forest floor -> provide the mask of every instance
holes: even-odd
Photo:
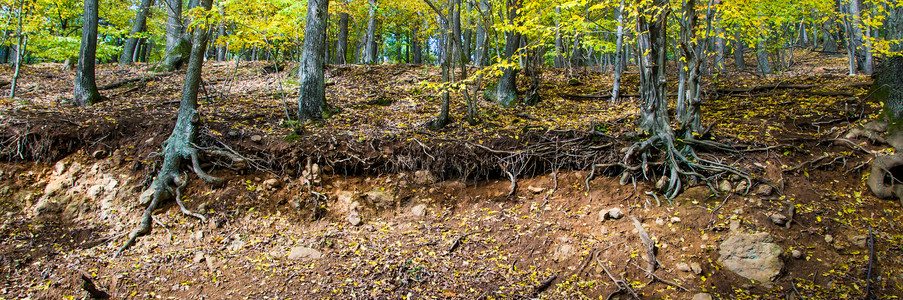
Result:
[[[659,169],[622,178],[619,168],[594,168],[621,161],[622,150],[643,137],[636,129],[637,99],[629,97],[616,104],[608,102],[610,75],[588,71],[544,70],[539,104],[505,109],[479,100],[480,124],[464,122],[465,103],[458,93],[452,99],[453,124],[434,132],[426,125],[438,112],[438,96],[422,82],[440,81],[436,67],[407,65],[329,66],[327,94],[332,116],[300,128],[292,120],[298,93],[290,68],[274,74],[264,62],[208,63],[204,67],[199,148],[235,151],[243,160],[204,157],[212,174],[227,180],[214,187],[190,175],[182,194],[188,208],[207,215],[207,223],[182,214],[172,202],[155,213],[155,229],[118,257],[112,258],[143,211],[135,199],[149,184],[162,158],[156,154],[174,125],[183,73],[150,73],[147,67],[98,66],[98,83],[109,100],[89,108],[74,108],[68,102],[74,73],[54,63],[24,67],[18,98],[0,101],[0,298],[69,299],[84,297],[83,276],[115,298],[220,299],[483,299],[516,298],[576,299],[633,298],[616,282],[621,282],[643,299],[687,299],[704,292],[716,298],[815,299],[863,298],[867,293],[885,300],[903,296],[903,212],[899,201],[876,199],[865,184],[872,159],[895,152],[879,138],[853,134],[874,127],[881,105],[868,101],[869,77],[845,75],[845,59],[808,53],[788,73],[765,77],[736,72],[705,80],[703,121],[716,141],[733,146],[734,151],[700,149],[702,154],[753,175],[752,185],[726,173],[713,176],[714,188],[696,184],[668,202],[656,189]],[[780,249],[781,272],[771,281],[751,281],[724,267],[718,259],[728,237],[765,231]],[[647,272],[647,255],[634,219],[655,241],[658,266],[651,277]],[[627,74],[625,95],[636,94],[637,75]],[[782,213],[790,222],[773,221]]]

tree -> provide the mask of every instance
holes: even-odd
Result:
[[[377,63],[377,46],[375,33],[377,24],[376,14],[377,4],[377,0],[369,0],[369,14],[367,30],[365,51],[364,60],[364,64],[372,64]]]
[[[170,136],[163,144],[162,154],[164,159],[161,167],[150,186],[139,196],[139,202],[143,205],[147,205],[137,228],[130,233],[128,241],[114,254],[114,258],[134,244],[137,238],[150,232],[153,223],[152,216],[153,212],[161,202],[174,198],[183,213],[207,221],[204,216],[190,211],[186,209],[181,199],[181,190],[187,183],[187,178],[180,177],[181,167],[184,160],[191,160],[193,172],[203,180],[209,183],[219,183],[222,179],[207,174],[201,167],[199,157],[199,151],[196,147],[199,116],[197,99],[201,78],[201,72],[207,45],[207,27],[199,26],[193,30],[192,39],[192,47],[184,81],[176,123]],[[202,0],[201,6],[208,11],[212,8],[212,0]]]
[[[349,17],[348,13],[343,12],[340,13],[339,24],[338,22],[339,29],[336,40],[335,55],[333,63],[338,64],[345,64],[346,62],[347,49],[348,39],[348,29]]]
[[[98,21],[98,0],[85,0],[84,5],[84,18],[81,43],[75,79],[74,83],[73,98],[74,104],[80,107],[91,106],[102,99],[97,89],[95,79],[95,58],[97,45]]]
[[[520,47],[521,41],[521,34],[514,30],[507,30],[505,33],[505,40],[504,57],[506,66],[502,68],[503,72],[496,87],[494,98],[495,101],[503,106],[508,107],[512,106],[517,103],[517,89],[516,80],[518,71],[517,64],[513,61],[515,53]],[[519,10],[519,0],[506,0],[506,9],[507,7],[506,21],[513,23],[517,18]]]
[[[300,97],[298,103],[299,108],[298,113],[299,121],[303,121],[321,118],[322,108],[326,105],[325,92],[324,69],[326,45],[326,19],[328,15],[328,0],[308,0],[307,20],[306,22],[301,64],[299,68],[300,76]]]
[[[872,92],[869,93],[873,99],[883,102],[886,115],[894,126],[889,127],[895,132],[899,131],[903,122],[903,76],[899,76],[903,73],[903,2],[890,9],[886,21],[886,35],[885,39],[889,42],[886,54],[887,56],[883,62],[878,65],[875,71]]]
[[[146,29],[146,21],[149,10],[153,0],[142,0],[135,17],[133,25],[126,41],[123,45],[123,50],[119,59],[119,65],[128,65],[132,63],[136,46],[138,43],[139,38],[137,35]]]

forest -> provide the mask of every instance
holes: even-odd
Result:
[[[838,299],[896,299],[903,296],[903,156],[903,136],[903,3],[896,0],[705,1],[633,0],[0,0],[0,194],[0,299],[168,298],[173,299]]]

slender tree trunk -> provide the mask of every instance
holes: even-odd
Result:
[[[624,70],[623,66],[624,54],[624,44],[623,46],[624,38],[624,19],[623,14],[625,6],[625,0],[619,0],[619,7],[617,11],[616,40],[616,46],[614,64],[614,76],[611,102],[618,102],[620,91],[620,84],[621,76]],[[560,34],[556,40],[556,49],[559,45],[560,41]],[[556,59],[560,59],[557,56]]]
[[[699,96],[700,86],[700,78],[702,49],[701,45],[705,44],[707,40],[697,41],[695,30],[697,21],[696,6],[696,0],[687,0],[684,2],[685,10],[685,17],[687,28],[681,42],[681,49],[684,55],[686,63],[686,76],[687,80],[685,94],[684,98],[686,102],[685,110],[678,109],[678,115],[681,125],[681,129],[684,133],[684,138],[690,139],[694,138],[694,134],[701,133],[703,129],[701,122],[701,100]],[[709,6],[713,5],[711,0]]]
[[[487,1],[483,0],[479,0],[478,3],[479,11],[482,12],[476,32],[475,50],[474,59],[476,65],[481,67],[488,65],[488,56],[489,54],[487,45],[489,36],[488,33],[488,25],[483,14],[488,14],[490,11],[490,7]]]
[[[560,18],[560,7],[555,7],[555,13],[556,17],[555,22],[556,27],[555,46],[556,55],[554,59],[554,68],[562,68],[564,65],[564,55],[562,54],[564,51],[564,47],[562,37],[562,31],[559,18]],[[622,24],[620,22],[621,18],[620,14],[618,15],[619,21],[618,26],[619,29],[623,30]],[[617,80],[615,84],[616,84],[615,89],[617,86]],[[620,34],[623,34],[622,30]]]
[[[861,19],[860,7],[861,5],[860,0],[851,0],[849,3],[849,19],[847,26],[849,30],[848,41],[852,46],[854,57],[850,57],[850,59],[855,59],[859,67],[865,75],[871,75],[873,71],[873,59],[872,59],[870,43],[868,43],[864,37],[863,28],[867,28],[863,23]],[[851,74],[855,74],[854,70]]]
[[[152,4],[153,0],[142,0],[138,8],[134,22],[128,37],[123,46],[123,50],[119,59],[119,65],[129,65],[133,62],[132,58],[139,39],[136,35],[146,30],[146,21],[149,9]]]
[[[74,104],[80,107],[88,106],[100,101],[101,97],[98,92],[95,81],[95,60],[98,24],[98,0],[85,0],[84,5],[84,15],[83,29],[76,76],[74,84],[73,97]]]
[[[419,65],[423,63],[422,58],[422,53],[421,44],[419,36],[419,24],[413,26],[411,39],[412,41],[413,63]]]
[[[345,64],[346,62],[347,47],[348,41],[348,30],[349,14],[342,12],[340,15],[338,26],[339,30],[337,34],[337,39],[336,43],[334,63],[337,64]]]
[[[453,43],[452,52],[454,59],[452,66],[454,68],[454,62],[465,62],[463,51],[463,47],[461,45],[461,39],[462,35],[461,24],[460,12],[461,0],[452,0],[454,7],[454,9],[448,13],[451,17],[451,38],[453,39]]]
[[[13,75],[11,79],[9,98],[14,98],[16,93],[17,84],[24,55],[23,56],[24,50],[27,46],[27,36],[23,34],[24,0],[20,0],[19,8],[17,13],[18,23],[16,34],[18,38],[17,51],[16,49],[17,54],[14,62],[15,66]]]
[[[516,80],[518,71],[516,67],[511,66],[502,68],[503,73],[499,80],[496,90],[495,100],[504,107],[510,107],[517,103],[517,91]],[[520,34],[514,31],[507,31],[505,34],[505,58],[509,63],[513,63],[512,59],[520,44]],[[519,0],[506,0],[507,14],[507,19],[513,22],[517,17],[519,6]]]
[[[369,15],[367,31],[367,39],[365,55],[364,62],[366,64],[372,64],[377,63],[377,46],[375,33],[377,25],[376,22],[376,12],[377,0],[369,0]]]
[[[216,50],[216,55],[217,61],[225,61],[227,52],[227,46],[225,42],[217,43]],[[224,20],[218,24],[217,28],[218,32],[218,39],[224,39],[226,36],[226,24]],[[221,5],[219,9],[221,15],[225,16],[225,8]]]
[[[322,110],[326,105],[324,71],[326,44],[326,31],[327,27],[326,20],[328,13],[328,0],[308,0],[308,12],[305,30],[302,59],[300,69],[300,92],[298,118],[302,121],[321,118]]]

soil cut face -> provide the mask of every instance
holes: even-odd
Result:
[[[22,100],[2,102],[0,188],[0,298],[83,298],[83,275],[114,298],[313,299],[529,298],[566,299],[620,297],[687,299],[704,292],[716,298],[827,299],[873,296],[888,300],[903,294],[903,216],[899,201],[876,199],[865,185],[871,160],[895,150],[862,132],[873,132],[880,107],[866,101],[867,78],[845,76],[821,70],[821,58],[811,57],[799,67],[817,71],[807,75],[761,78],[732,74],[706,85],[714,93],[702,109],[713,138],[734,148],[736,152],[701,149],[705,155],[754,176],[752,183],[722,173],[714,176],[711,187],[699,182],[669,201],[655,187],[662,171],[654,169],[622,178],[619,167],[594,168],[619,162],[624,148],[640,138],[633,123],[637,104],[629,98],[619,105],[596,99],[611,85],[606,74],[578,74],[578,86],[562,71],[544,71],[539,105],[502,109],[481,101],[481,124],[458,121],[441,131],[428,131],[426,124],[439,110],[435,94],[420,82],[439,78],[436,68],[404,65],[330,67],[328,97],[335,114],[320,123],[298,127],[289,120],[298,91],[288,72],[266,73],[263,63],[205,65],[206,98],[202,102],[201,148],[231,149],[245,158],[242,162],[207,156],[205,168],[226,180],[222,186],[210,186],[189,175],[182,195],[189,209],[206,214],[206,224],[183,214],[170,202],[155,214],[155,229],[117,259],[111,257],[141,216],[136,198],[151,181],[160,158],[156,156],[174,121],[180,74],[154,74],[102,65],[98,73],[101,85],[129,78],[146,77],[101,92],[113,100],[83,110],[66,105],[72,74],[49,64],[24,68]],[[779,248],[777,276],[753,282],[721,260],[726,240],[749,233],[763,233]],[[453,98],[452,116],[463,116],[464,100]],[[647,254],[642,231],[652,238],[654,257]],[[627,76],[627,94],[634,93],[636,76]]]

